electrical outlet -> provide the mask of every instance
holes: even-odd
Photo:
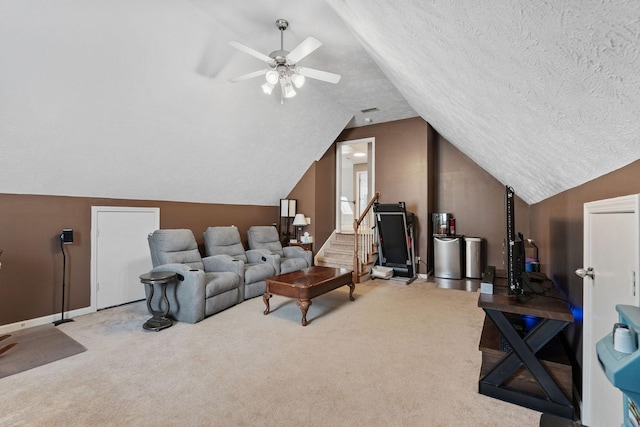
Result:
[[[419,256],[416,256],[415,259],[415,263],[419,263],[421,259]]]

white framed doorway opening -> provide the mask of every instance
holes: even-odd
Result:
[[[344,141],[336,143],[336,215],[335,220],[337,232],[353,233],[353,221],[360,216],[375,192],[375,138],[371,137],[356,140]]]

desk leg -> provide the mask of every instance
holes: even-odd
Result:
[[[484,394],[490,395],[535,409],[554,412],[567,417],[573,417],[573,406],[534,354],[565,327],[568,322],[549,319],[544,319],[522,339],[502,312],[494,310],[485,309],[486,313],[511,346],[513,350],[503,357],[485,376],[480,379],[480,391]],[[531,396],[516,395],[514,391],[501,386],[522,364],[526,367],[550,399],[535,399]],[[531,404],[534,400],[538,400],[535,404]]]

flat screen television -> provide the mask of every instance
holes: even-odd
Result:
[[[525,266],[525,259],[524,240],[522,234],[516,233],[515,222],[515,212],[514,208],[515,202],[515,193],[512,187],[507,185],[505,192],[506,239],[507,259],[507,279],[508,293],[511,295],[520,295],[524,294],[524,283],[526,271]]]

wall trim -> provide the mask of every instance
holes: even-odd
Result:
[[[29,319],[9,324],[1,325],[0,328],[0,334],[5,334],[29,328],[53,323],[61,318],[61,313],[44,316],[39,318]],[[65,319],[70,319],[97,311],[91,307],[83,307],[85,308],[76,309],[69,312],[65,312]]]

